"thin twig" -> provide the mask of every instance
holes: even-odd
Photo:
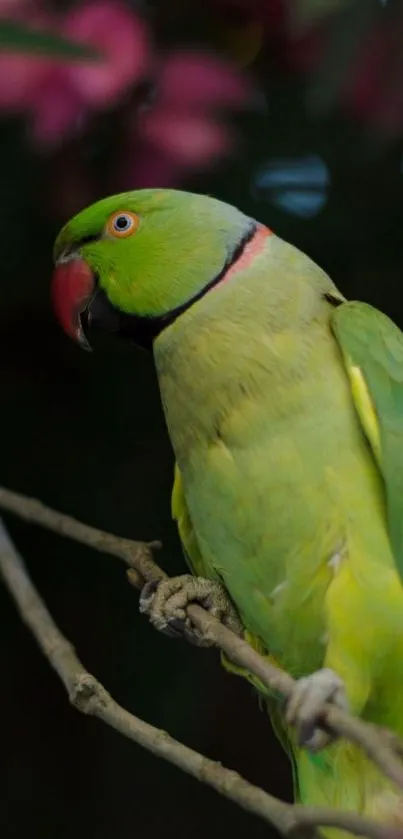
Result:
[[[31,498],[2,487],[0,487],[0,508],[16,515],[26,521],[46,528],[58,534],[120,559],[128,566],[140,573],[144,581],[163,579],[167,576],[154,561],[152,552],[161,548],[161,543],[157,541],[147,543],[123,538],[83,523],[72,517],[50,508],[37,499]]]
[[[306,839],[318,839],[316,827],[335,826],[358,836],[366,836],[370,839],[401,839],[401,834],[393,828],[381,825],[357,814],[322,808],[306,808],[285,803],[249,783],[238,774],[207,758],[174,739],[165,731],[155,728],[126,710],[117,703],[95,677],[86,670],[78,658],[73,647],[57,627],[30,578],[24,563],[0,519],[0,571],[7,586],[15,601],[22,619],[30,629],[46,657],[61,679],[68,693],[72,705],[80,712],[97,717],[123,735],[137,743],[155,755],[168,761],[239,805],[244,809],[260,817],[274,826],[285,837],[294,837],[300,833]]]

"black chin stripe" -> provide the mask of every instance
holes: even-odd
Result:
[[[129,315],[119,312],[120,319],[119,332],[126,337],[130,338],[138,345],[146,349],[151,349],[154,341],[163,330],[174,323],[177,318],[203,297],[222,280],[227,272],[240,258],[249,242],[253,239],[257,229],[257,224],[251,221],[244,235],[228,257],[220,272],[196,294],[188,301],[165,315],[158,317],[152,317]]]

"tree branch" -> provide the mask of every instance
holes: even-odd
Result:
[[[161,542],[155,541],[149,543],[122,538],[83,523],[69,516],[54,510],[37,500],[12,491],[0,486],[0,508],[16,515],[27,522],[37,524],[50,530],[61,536],[65,536],[99,551],[112,555],[120,559],[133,569],[139,570],[144,581],[163,579],[167,576],[153,560],[153,551],[162,548]]]
[[[236,773],[201,755],[133,715],[116,703],[107,691],[81,664],[72,646],[59,630],[31,581],[23,562],[0,520],[0,572],[18,607],[21,617],[31,630],[43,652],[67,689],[71,703],[80,711],[97,717],[154,754],[169,761],[246,809],[274,825],[284,837],[300,832],[314,839],[317,827],[333,826],[370,839],[401,839],[401,832],[390,826],[384,826],[357,814],[325,808],[310,808],[286,804],[247,782]],[[131,582],[138,586],[145,580],[166,578],[166,574],[154,562],[151,551],[161,543],[143,543],[121,538],[81,523],[70,517],[53,510],[34,500],[0,487],[0,506],[30,521],[122,559],[129,567]],[[402,750],[402,743],[396,735],[358,719],[329,705],[324,705],[322,720],[325,727],[359,744],[386,775],[403,789],[403,767],[398,757]],[[194,603],[188,607],[188,614],[194,624],[237,664],[249,670],[268,687],[289,696],[295,683],[292,677],[263,658],[246,643],[199,606]]]

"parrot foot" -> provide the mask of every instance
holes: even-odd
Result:
[[[173,638],[183,637],[196,646],[205,647],[213,645],[192,624],[186,613],[187,606],[193,602],[197,602],[212,615],[218,619],[238,635],[242,635],[242,625],[224,587],[219,582],[188,574],[159,581],[146,583],[140,594],[140,612],[147,614],[152,624],[156,629]]]
[[[298,735],[298,742],[313,752],[321,750],[333,739],[332,735],[318,728],[317,726],[323,704],[329,702],[344,710],[348,710],[348,702],[343,681],[332,669],[321,669],[307,677],[299,679],[296,683],[295,688],[287,704],[285,717],[287,723],[296,727]]]

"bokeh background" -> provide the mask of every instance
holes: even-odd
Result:
[[[139,539],[163,539],[162,564],[171,575],[185,568],[169,510],[173,460],[163,421],[151,357],[133,348],[98,339],[93,355],[83,353],[59,331],[49,301],[52,243],[59,228],[76,210],[109,193],[146,186],[170,186],[208,193],[235,204],[308,253],[328,271],[345,294],[377,304],[403,327],[403,141],[403,9],[401,0],[193,0],[52,2],[29,0],[0,0],[0,252],[1,482],[99,527]],[[267,837],[267,827],[172,767],[157,760],[94,720],[82,717],[69,706],[64,691],[21,622],[4,588],[0,588],[0,699],[1,737],[0,833],[3,839],[89,837],[178,836]],[[128,709],[285,799],[291,796],[290,769],[249,686],[221,671],[217,655],[159,637],[138,613],[137,597],[118,562],[8,517],[7,524],[58,624],[76,646],[84,663]]]

